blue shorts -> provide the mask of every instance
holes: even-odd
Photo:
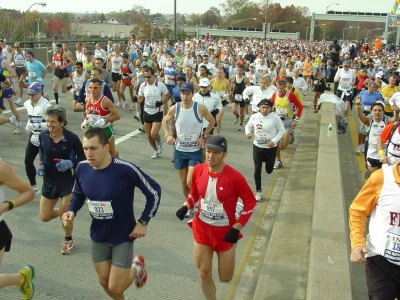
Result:
[[[132,60],[138,58],[137,54],[130,54],[130,60]]]
[[[2,89],[2,98],[7,99],[11,98],[13,95],[13,90],[10,86],[10,88]]]
[[[185,152],[177,150],[174,147],[174,154],[173,152],[174,162],[174,168],[178,170],[186,168],[189,166],[195,167],[198,164],[202,163],[203,153],[202,149],[197,150],[199,151],[191,152]]]

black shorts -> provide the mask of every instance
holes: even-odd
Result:
[[[78,101],[78,95],[74,94],[73,96],[73,100]]]
[[[58,69],[54,70],[54,76],[58,77],[59,79],[63,79],[68,77],[68,73],[67,69],[61,70]]]
[[[58,199],[63,197],[72,193],[73,185],[73,183],[69,184],[64,184],[66,183],[60,184],[52,183],[45,180],[43,181],[42,192],[42,196],[48,199]]]
[[[242,108],[244,108],[245,107],[246,103],[244,100],[240,101],[233,100],[233,102]]]
[[[0,222],[0,249],[1,251],[4,247],[5,248],[5,252],[11,251],[10,250],[12,238],[12,234],[10,230],[4,220]]]
[[[349,90],[348,94],[349,93],[348,95],[344,95],[342,94],[347,92],[340,90],[338,90],[336,96],[343,100],[343,101],[347,102],[351,102],[352,98],[352,94]],[[342,95],[344,97],[342,99]]]
[[[121,75],[119,73],[115,73],[113,72],[112,71],[111,76],[113,82],[117,82],[121,80]]]
[[[366,277],[369,299],[385,300],[400,299],[400,266],[394,264],[390,262],[381,255],[375,255],[377,256],[367,257],[366,259],[366,263],[365,267],[366,271]]]
[[[324,84],[314,84],[313,92],[324,93],[324,92],[326,89],[326,85]]]
[[[368,166],[381,168],[382,167],[382,163],[378,160],[377,159],[367,158],[367,162]]]
[[[225,107],[228,103],[228,101],[226,100],[222,100],[221,102],[223,107]]]
[[[23,75],[28,73],[27,72],[27,71],[26,67],[16,67],[16,74],[18,77]]]
[[[144,123],[149,123],[162,122],[163,116],[163,112],[158,112],[154,114],[149,114],[146,112],[144,112],[144,119],[143,117]]]

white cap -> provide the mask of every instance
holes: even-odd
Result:
[[[208,87],[210,85],[210,81],[206,78],[202,78],[199,83],[199,87]]]
[[[239,52],[238,54],[239,56],[243,56],[243,52]]]
[[[149,55],[149,53],[147,52],[143,52],[143,56],[144,56],[148,57]]]

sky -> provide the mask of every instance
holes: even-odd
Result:
[[[332,3],[336,3],[340,4],[330,6],[329,10],[346,11],[375,12],[380,13],[389,13],[395,1],[393,0],[383,0],[378,2],[375,0],[350,1],[346,0],[330,0],[326,1],[304,0],[300,1],[288,0],[270,0],[269,3],[279,3],[283,7],[288,5],[305,6],[309,8],[310,12],[321,13],[325,13],[327,6]],[[128,10],[132,7],[126,6],[127,1],[93,1],[71,0],[65,2],[58,0],[42,0],[47,4],[46,8],[39,5],[35,5],[31,8],[40,12],[57,12],[58,8],[62,12],[77,12],[94,11],[94,5],[96,11],[106,13],[112,10],[114,11],[123,10]],[[226,2],[223,0],[177,0],[177,12],[186,14],[197,13],[203,14],[209,7],[214,6],[220,8],[219,5]],[[133,5],[137,4],[142,5],[152,13],[172,14],[174,11],[174,0],[154,0],[145,2],[137,1],[129,1],[129,5]],[[1,8],[13,9],[23,11],[27,10],[36,1],[32,0],[20,0],[16,1],[2,1]],[[261,3],[265,3],[267,0],[254,0],[254,2]],[[68,3],[68,5],[60,5],[60,3]],[[165,3],[171,3],[168,7]],[[397,11],[400,15],[400,10]]]

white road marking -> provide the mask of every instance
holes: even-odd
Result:
[[[141,133],[138,129],[134,131],[119,138],[115,140],[115,143],[116,145],[123,142],[132,137],[140,133]]]

